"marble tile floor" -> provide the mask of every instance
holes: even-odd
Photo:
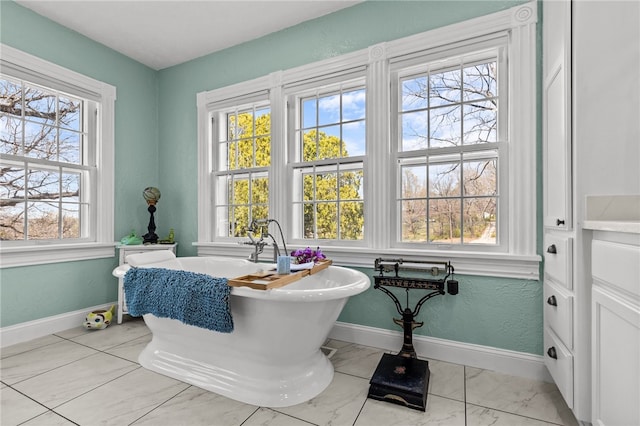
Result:
[[[2,349],[0,369],[0,422],[1,426],[22,425],[28,426],[87,425],[167,425],[249,426],[264,425],[287,426],[332,425],[373,426],[394,425],[428,425],[459,426],[485,425],[508,426],[577,425],[555,385],[429,359],[431,374],[426,413],[385,402],[367,399],[369,381],[384,350],[332,340],[326,345],[337,350],[331,359],[335,367],[334,380],[324,392],[308,402],[290,407],[274,409],[249,405],[235,401],[144,369],[137,362],[137,355],[152,337],[142,320],[133,318],[99,331],[87,331],[80,327]]]

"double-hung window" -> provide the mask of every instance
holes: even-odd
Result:
[[[458,247],[467,250],[499,250],[507,241],[506,197],[500,193],[508,187],[506,150],[508,130],[507,101],[508,97],[507,70],[505,49],[498,40],[496,47],[481,52],[475,45],[469,54],[431,60],[427,54],[422,65],[407,67],[397,66],[392,86],[395,138],[392,138],[395,156],[396,200],[396,231],[395,240],[400,247]]]
[[[0,71],[0,238],[2,242],[3,266],[11,266],[113,256],[113,105],[115,98],[114,88],[3,45],[2,67]]]
[[[368,267],[378,255],[409,260],[440,259],[455,262],[456,272],[537,279],[539,258],[536,254],[536,177],[535,2],[504,11],[292,69],[279,71],[257,79],[198,94],[199,116],[199,255],[248,255],[247,247],[237,243],[246,240],[246,228],[252,219],[274,218],[281,223],[289,248],[319,246],[337,263]],[[271,121],[269,131],[255,124],[262,119]]]
[[[363,196],[364,174],[363,166],[366,152],[366,91],[363,79],[299,92],[289,97],[289,104],[295,116],[290,120],[289,155],[292,174],[291,237],[300,240],[329,240],[335,243],[364,240],[364,200]]]
[[[248,227],[254,219],[265,219],[269,217],[269,169],[271,162],[271,115],[268,102],[256,102],[217,111],[211,119],[215,134],[213,141],[217,146],[216,153],[217,168],[214,173],[215,185],[217,227],[216,232],[217,237],[246,237]]]

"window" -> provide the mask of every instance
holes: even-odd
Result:
[[[252,218],[276,218],[283,226],[289,248],[319,245],[337,263],[370,268],[376,256],[400,257],[408,261],[438,258],[454,261],[457,273],[537,279],[539,257],[536,253],[536,179],[535,2],[508,10],[293,69],[275,72],[262,78],[198,94],[199,158],[198,254],[203,255],[249,255],[242,243],[247,225]],[[252,124],[262,116],[270,121],[270,130],[259,130],[254,124],[242,126],[243,132],[229,130],[242,119]],[[252,153],[252,158],[233,159],[241,151]],[[261,157],[269,149],[270,159]]]
[[[115,92],[113,88],[4,46],[0,77],[0,238],[2,242],[3,266],[14,266],[68,260],[113,256],[113,200],[112,115]]]
[[[296,112],[294,144],[293,162],[292,213],[294,225],[291,230],[293,238],[301,239],[345,241],[352,240],[362,240],[364,236],[363,162],[366,151],[366,98],[364,85],[351,83],[314,91],[309,94],[301,94],[291,97],[295,104]]]
[[[483,250],[498,248],[507,240],[502,235],[506,215],[502,215],[500,189],[506,189],[508,181],[498,179],[507,174],[498,172],[507,168],[505,155],[500,155],[507,142],[507,108],[508,88],[505,56],[501,47],[483,52],[430,62],[427,56],[423,65],[399,70],[393,83],[396,99],[393,103],[398,127],[396,148],[397,204],[398,229],[397,242],[425,246],[452,245],[470,249],[481,245]]]
[[[221,237],[245,237],[250,223],[255,219],[265,219],[269,217],[269,167],[271,163],[271,114],[268,104],[254,104],[217,113],[213,125],[220,124],[213,142],[218,144],[216,181],[217,235]]]

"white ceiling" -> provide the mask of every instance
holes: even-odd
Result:
[[[239,44],[354,5],[364,0],[173,0],[15,0],[18,4],[111,48],[156,70],[162,69]]]

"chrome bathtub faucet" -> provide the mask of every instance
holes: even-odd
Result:
[[[281,226],[277,220],[273,219],[253,219],[247,231],[247,235],[250,241],[241,242],[241,244],[251,245],[255,247],[254,252],[250,254],[249,259],[251,261],[257,263],[259,255],[263,252],[265,246],[270,244],[264,239],[271,239],[274,248],[273,253],[273,261],[275,264],[281,253],[276,239],[273,235],[269,233],[269,226],[272,222],[276,224],[278,228],[285,253],[287,254],[286,242],[285,241]],[[255,236],[259,234],[259,240]]]

